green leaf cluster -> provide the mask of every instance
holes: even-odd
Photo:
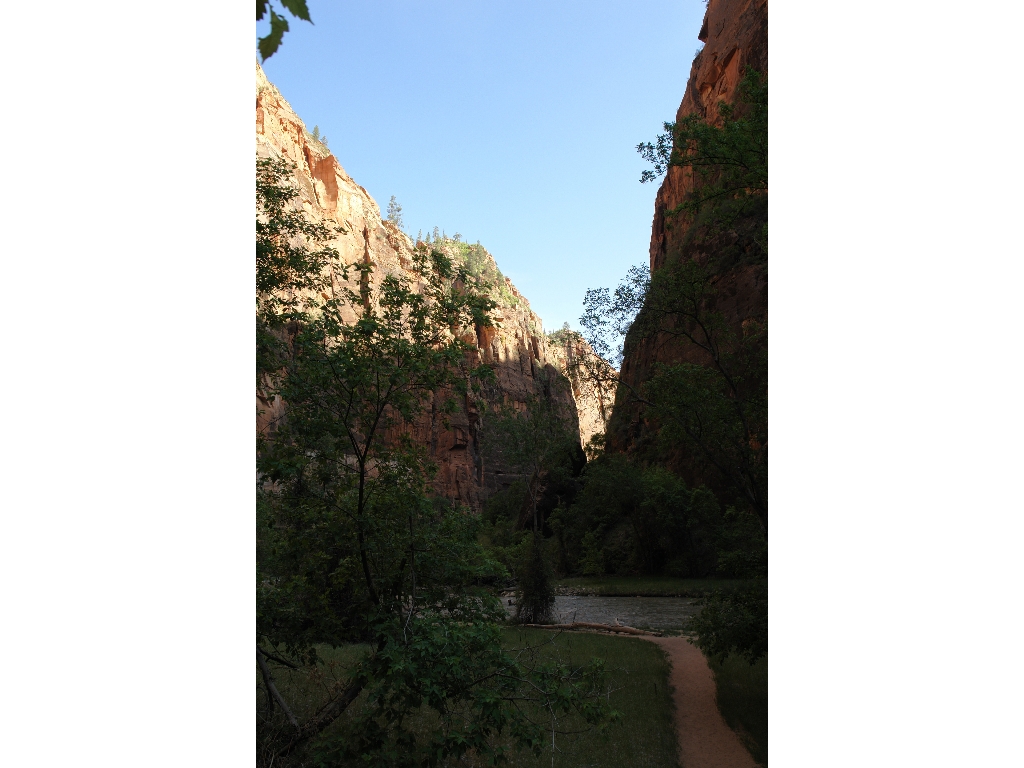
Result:
[[[756,515],[767,533],[768,362],[767,358],[767,324],[748,319],[739,335],[714,308],[718,293],[718,276],[704,260],[681,260],[654,274],[642,310],[630,332],[637,338],[672,338],[682,345],[693,362],[655,365],[648,379],[641,385],[638,399],[647,407],[647,416],[656,428],[650,450],[669,454],[676,446],[685,446],[690,463],[687,470],[699,476],[714,475],[724,502],[746,508]]]
[[[690,629],[696,633],[698,647],[710,658],[715,658],[720,663],[731,653],[738,653],[752,663],[768,654],[768,591],[766,579],[759,579],[742,589],[727,591],[716,591],[701,599],[701,612],[691,621]]]
[[[269,33],[258,40],[258,47],[261,56],[264,61],[272,56],[278,49],[282,41],[284,33],[289,30],[289,24],[284,15],[276,13],[271,0],[256,0],[256,21],[263,20],[269,10],[271,28]],[[307,6],[306,0],[279,0],[280,4],[294,17],[312,23]]]
[[[659,135],[654,143],[640,143],[636,150],[655,167],[642,173],[641,183],[654,181],[673,166],[690,170],[692,191],[680,208],[695,215],[709,204],[717,205],[734,200],[744,201],[768,193],[768,85],[766,76],[749,68],[739,85],[736,105],[718,102],[719,124],[708,123],[698,114],[689,114],[677,123],[664,122],[665,133]]]
[[[413,435],[421,419],[444,419],[493,375],[487,367],[472,368],[468,331],[489,325],[494,300],[475,290],[466,266],[440,250],[417,246],[409,273],[383,274],[370,262],[343,263],[332,241],[345,233],[305,219],[289,179],[294,169],[279,160],[257,162],[257,382],[268,423],[257,442],[257,650],[262,663],[298,666],[323,684],[323,699],[313,713],[300,721],[274,691],[272,674],[261,677],[267,706],[257,725],[262,754],[279,766],[314,758],[322,764],[431,765],[471,750],[488,760],[499,760],[511,745],[536,747],[538,729],[516,703],[535,699],[547,707],[568,706],[593,722],[609,713],[595,692],[599,671],[530,667],[527,656],[512,656],[493,642],[504,611],[487,586],[507,572],[478,542],[480,520],[431,492],[432,461]],[[353,673],[328,685],[317,648],[366,642],[368,651]],[[410,725],[425,712],[431,728]]]

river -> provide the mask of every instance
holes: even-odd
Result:
[[[700,611],[696,598],[668,597],[634,597],[620,596],[612,597],[590,596],[556,596],[552,619],[559,623],[578,621],[614,624],[617,619],[621,624],[634,627],[661,630],[683,629],[691,617]],[[510,615],[514,610],[514,605],[510,604],[510,597],[503,600]]]

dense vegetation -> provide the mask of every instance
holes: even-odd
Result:
[[[508,751],[505,765],[526,768],[579,768],[584,765],[599,768],[622,768],[624,754],[629,756],[629,765],[647,768],[678,768],[670,691],[666,683],[668,663],[661,651],[652,644],[637,639],[510,628],[501,632],[497,639],[508,652],[531,655],[533,664],[564,664],[578,668],[594,656],[604,660],[607,673],[607,687],[610,704],[621,715],[601,729],[593,729],[579,716],[555,712],[555,733],[548,732],[540,756],[532,750]],[[320,703],[322,682],[343,678],[351,674],[367,646],[354,644],[337,648],[321,647],[323,680],[313,679],[302,671],[280,667],[277,673],[278,685],[283,696],[295,706],[297,716],[307,718]],[[419,712],[410,718],[408,728],[420,737],[429,734],[434,725],[430,712]],[[532,718],[551,722],[552,713],[525,703]],[[489,764],[479,756],[466,755],[456,764],[482,767]],[[366,705],[366,698],[359,698],[352,706],[358,710]]]
[[[718,706],[727,724],[735,730],[744,744],[758,763],[763,766],[768,766],[768,660],[765,656],[752,663],[737,654],[731,654],[722,659],[711,659],[710,665],[715,677]]]
[[[644,268],[633,268],[617,288],[588,290],[582,322],[592,353],[575,358],[571,375],[619,387],[611,427],[637,436],[629,453],[604,453],[601,437],[586,448],[590,462],[582,469],[568,455],[552,456],[543,469],[547,482],[539,510],[549,568],[559,576],[617,574],[745,579],[747,588],[723,590],[705,597],[703,614],[692,624],[706,653],[721,658],[735,650],[753,661],[767,653],[767,322],[749,319],[739,329],[730,324],[716,303],[721,280],[739,267],[767,265],[767,80],[749,71],[741,84],[737,106],[720,105],[720,125],[709,125],[695,115],[666,126],[666,134],[637,148],[656,167],[642,179],[650,180],[674,166],[689,173],[692,191],[668,217],[676,232],[666,264],[652,275]],[[513,487],[491,500],[487,510],[485,535],[499,550],[525,546],[525,527],[516,515],[528,491]],[[656,364],[637,381],[622,381],[616,369],[630,349],[652,342],[676,344],[677,362]]]
[[[689,488],[679,476],[659,465],[645,466],[621,454],[599,455],[581,468],[582,461],[569,450],[552,457],[542,473],[544,484],[541,493],[534,492],[522,481],[490,498],[485,508],[483,533],[499,558],[510,565],[523,557],[524,542],[532,537],[532,515],[536,512],[539,527],[546,535],[547,561],[557,576],[598,576],[607,574],[647,576],[754,578],[767,567],[767,545],[756,520],[733,507],[723,508],[714,494],[705,487]]]
[[[403,275],[378,275],[369,263],[344,264],[329,243],[346,232],[307,221],[288,180],[293,169],[283,161],[257,161],[257,389],[265,424],[257,445],[257,664],[264,705],[258,713],[257,734],[261,764],[427,766],[465,755],[492,762],[517,749],[539,752],[567,720],[590,725],[607,720],[610,712],[601,665],[564,663],[504,647],[499,634],[505,611],[486,585],[506,572],[477,542],[477,519],[427,491],[433,469],[423,447],[410,442],[407,431],[427,403],[440,398],[442,415],[490,374],[486,368],[469,369],[466,344],[459,339],[466,329],[489,325],[493,301],[473,289],[470,274],[439,249],[416,248],[413,267],[418,289]],[[316,691],[315,701],[300,709],[275,683],[275,669],[289,669],[306,677]],[[355,663],[337,675],[323,649],[363,644]],[[283,417],[273,406],[287,403]]]

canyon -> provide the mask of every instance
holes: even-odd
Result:
[[[631,453],[649,431],[643,407],[629,400],[626,392],[640,389],[660,363],[705,362],[692,347],[666,337],[627,338],[620,376],[625,388],[597,384],[576,372],[576,361],[593,352],[582,338],[569,332],[544,333],[543,322],[511,280],[501,275],[493,256],[483,252],[492,272],[501,276],[493,327],[479,327],[471,338],[473,362],[491,365],[495,379],[484,388],[482,403],[466,397],[447,425],[436,415],[440,400],[409,429],[415,443],[426,447],[438,468],[435,491],[479,511],[488,496],[514,482],[520,475],[485,450],[488,415],[504,405],[522,410],[532,398],[544,398],[554,403],[579,434],[581,447],[604,432],[608,451]],[[349,176],[334,153],[312,134],[257,63],[256,135],[258,157],[286,158],[295,164],[294,182],[307,217],[345,228],[334,244],[344,262],[370,261],[378,274],[411,274],[414,240],[385,218],[371,195]],[[767,75],[767,0],[710,0],[698,38],[704,45],[694,58],[675,121],[692,114],[713,125],[721,123],[717,105],[735,102],[740,81],[748,67]],[[650,271],[654,275],[687,248],[688,223],[683,215],[673,213],[693,189],[689,168],[670,167],[662,181],[655,200],[649,252]],[[714,310],[741,336],[747,323],[767,323],[767,263],[741,263],[718,276]],[[258,430],[283,414],[280,403],[261,403]],[[668,462],[681,471],[690,463],[684,458]],[[690,481],[699,484],[707,479],[684,470]]]
[[[471,364],[487,363],[494,372],[493,381],[484,384],[482,402],[470,397],[463,398],[456,412],[445,419],[438,414],[443,392],[407,430],[415,444],[426,447],[438,470],[434,483],[435,492],[479,512],[488,496],[514,482],[519,476],[514,469],[485,450],[488,415],[505,405],[522,410],[532,398],[547,398],[579,434],[582,446],[596,433],[603,430],[611,409],[612,393],[594,390],[571,372],[573,358],[590,350],[580,338],[555,342],[543,331],[543,322],[509,278],[502,276],[492,255],[484,250],[485,268],[502,282],[492,294],[498,305],[492,313],[493,326],[476,328],[476,333],[463,339],[471,344]],[[332,244],[344,263],[368,262],[374,265],[375,280],[386,274],[412,275],[412,254],[416,244],[392,222],[382,217],[378,203],[345,170],[330,148],[313,136],[257,63],[256,80],[256,150],[258,158],[284,158],[296,167],[291,180],[307,218],[337,226],[342,231]],[[265,430],[286,412],[280,401],[260,401],[258,394],[257,430]],[[459,246],[453,241],[443,241],[433,247],[450,249]],[[333,276],[335,290],[342,287]]]

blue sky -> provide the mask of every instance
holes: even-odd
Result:
[[[637,181],[645,165],[635,150],[636,143],[654,139],[663,121],[673,119],[684,92],[705,8],[702,0],[631,0],[627,2],[435,0],[308,0],[313,25],[293,19],[279,51],[264,64],[267,75],[310,128],[318,124],[342,165],[385,209],[392,194],[403,207],[405,227],[411,235],[437,227],[487,247],[552,332],[566,321],[576,328],[586,288],[615,285],[631,265],[647,263],[655,185]]]

